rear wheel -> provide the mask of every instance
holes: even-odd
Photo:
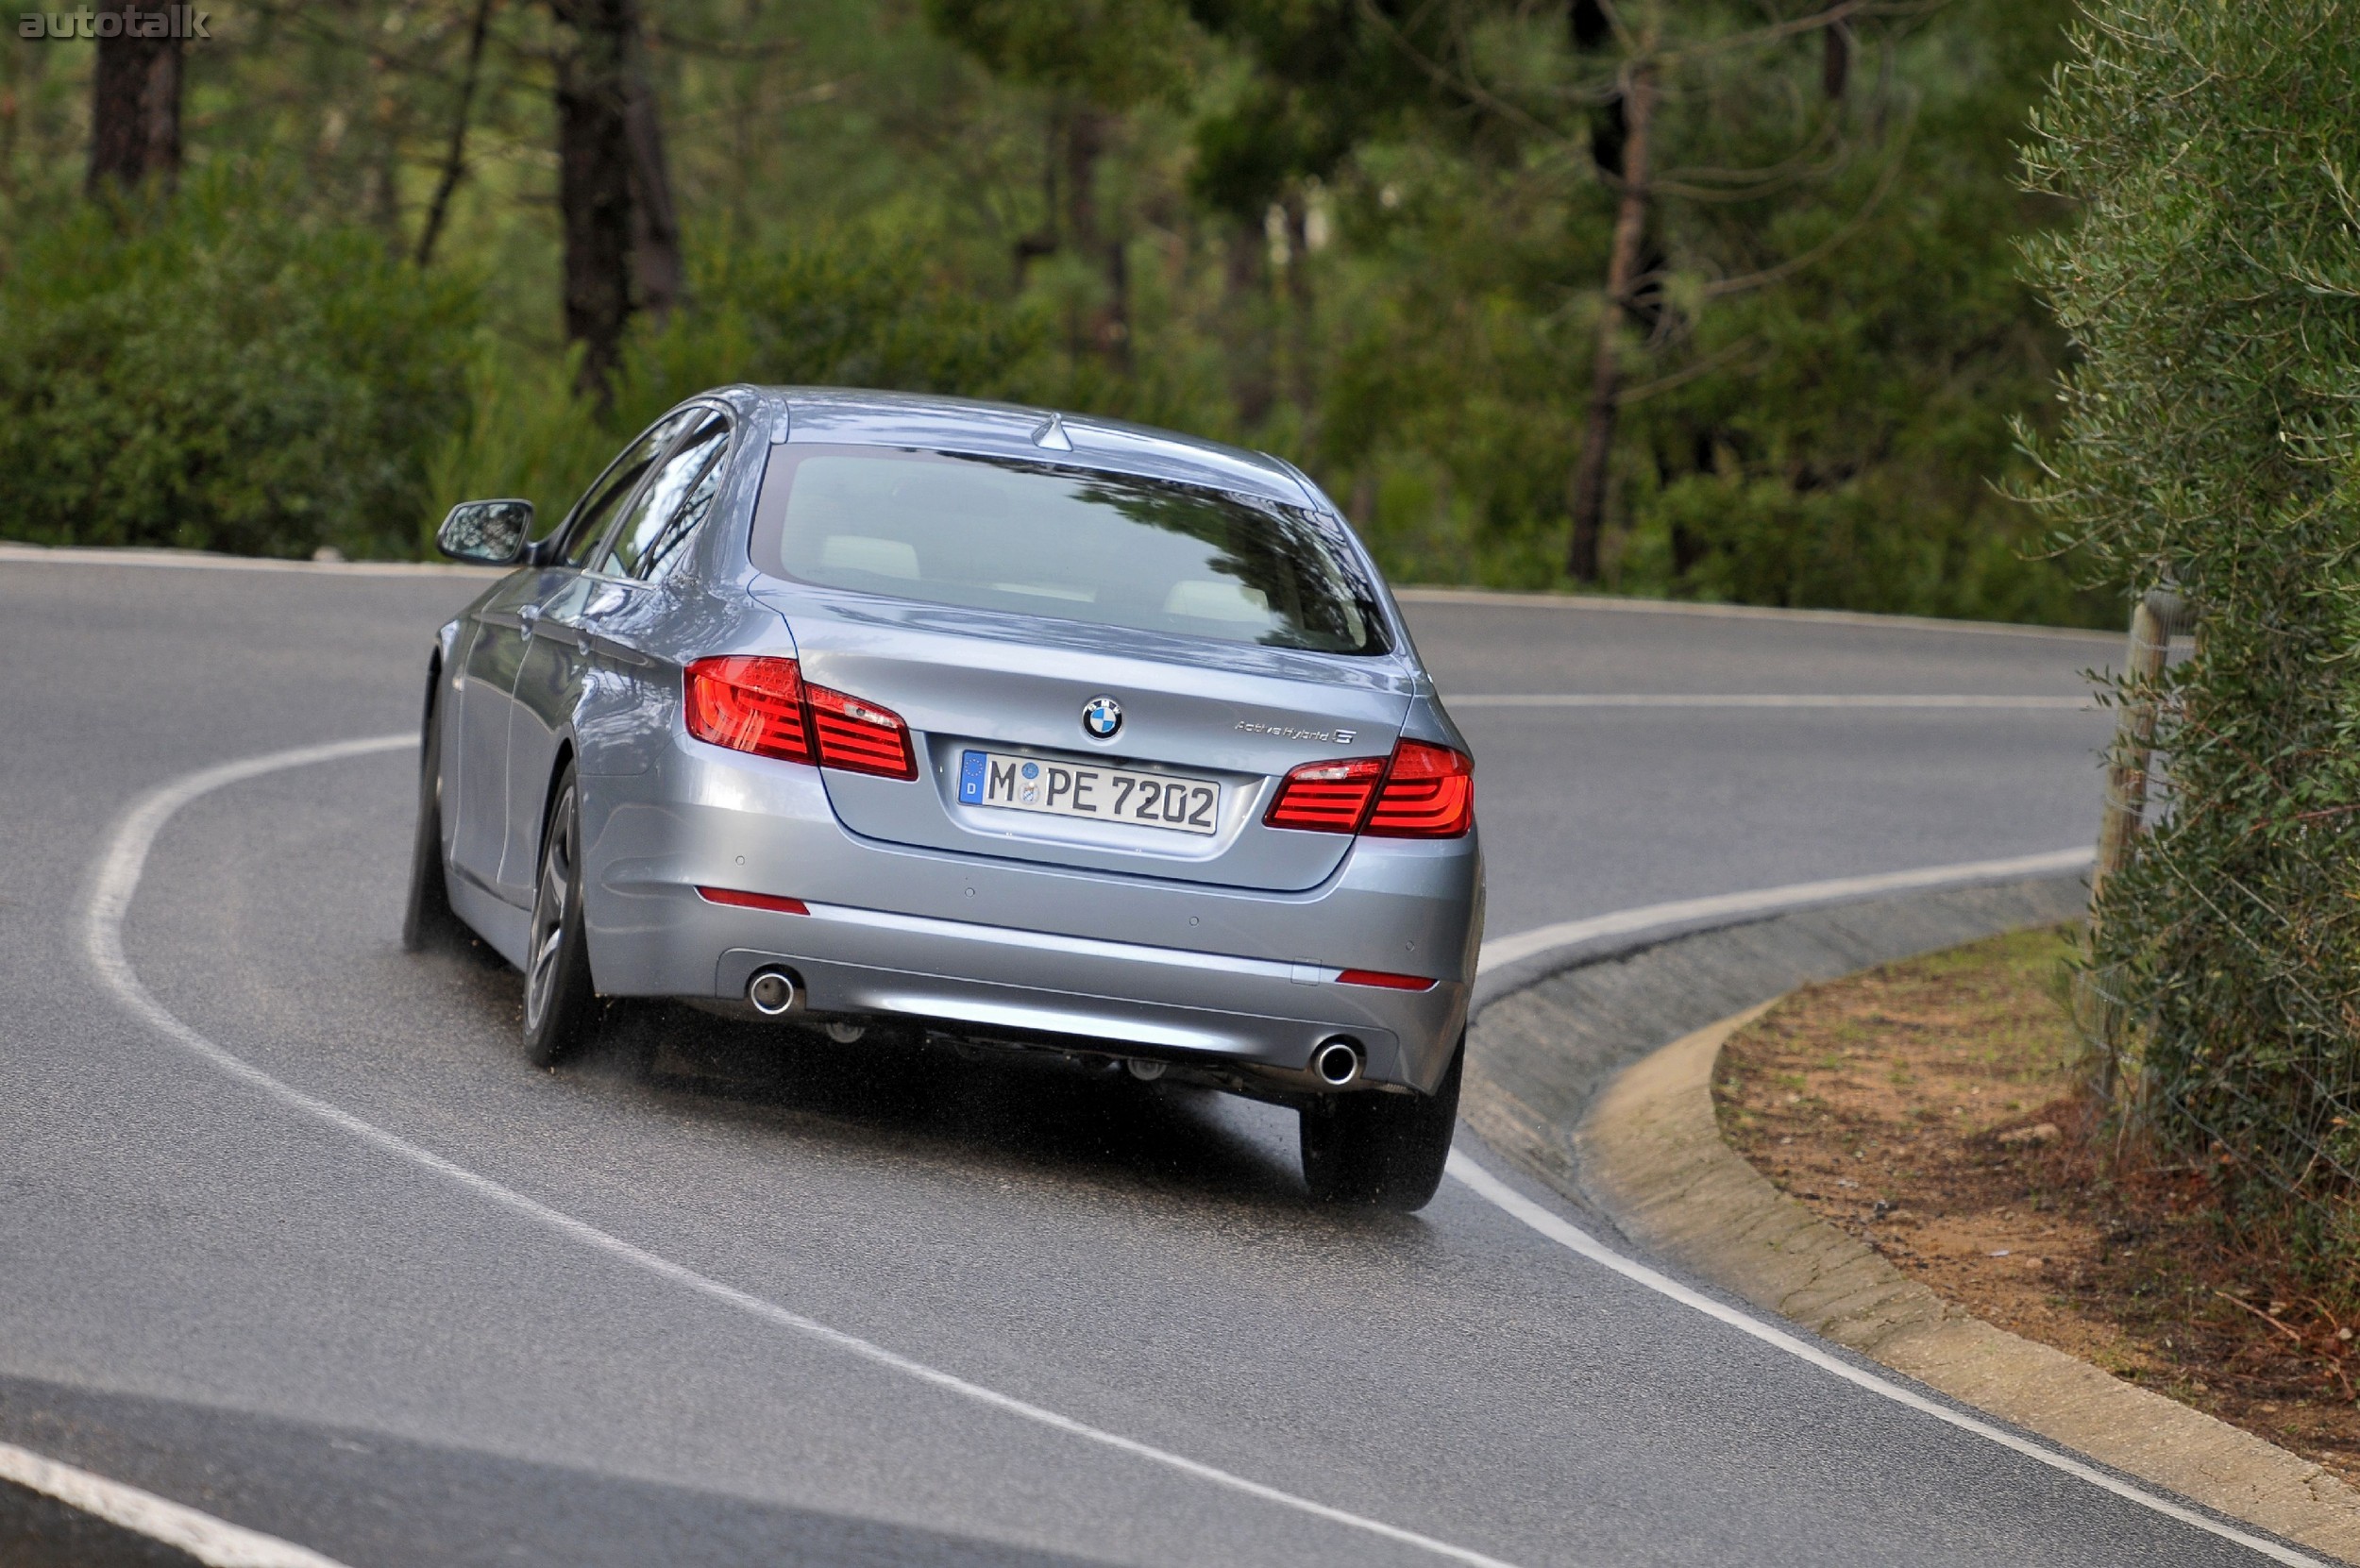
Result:
[[[1340,1094],[1304,1105],[1300,1111],[1302,1160],[1305,1177],[1314,1196],[1325,1202],[1380,1206],[1404,1212],[1418,1210],[1431,1200],[1441,1179],[1455,1131],[1464,1056],[1463,1036],[1440,1084],[1431,1095],[1363,1092]]]
[[[464,935],[462,924],[449,902],[442,840],[441,805],[440,727],[436,700],[437,682],[430,680],[422,735],[420,779],[410,885],[402,936],[404,950],[414,953],[454,942]]]
[[[573,766],[568,762],[554,791],[545,829],[527,953],[524,1030],[527,1055],[536,1066],[551,1066],[589,1042],[596,1031],[598,1002],[592,987],[582,910],[579,796]]]

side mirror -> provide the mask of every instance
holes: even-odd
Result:
[[[535,512],[531,501],[509,498],[464,502],[451,509],[438,531],[436,545],[443,554],[461,562],[492,565],[513,565],[524,555]]]

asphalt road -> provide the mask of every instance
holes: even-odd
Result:
[[[163,828],[125,925],[125,953],[156,1001],[219,1049],[400,1144],[291,1106],[133,1016],[99,983],[81,942],[94,860],[142,792],[216,762],[413,726],[429,633],[475,589],[466,579],[0,562],[0,1436],[350,1563],[1438,1563],[1441,1546],[1515,1564],[2233,1563],[2247,1550],[1871,1394],[1566,1251],[1456,1183],[1408,1219],[1313,1207],[1296,1175],[1291,1116],[1238,1101],[914,1054],[773,1048],[767,1037],[647,1013],[576,1067],[536,1073],[517,1050],[518,978],[464,953],[413,959],[396,943],[414,760],[397,750],[268,774],[199,797]],[[1460,711],[1476,750],[1495,933],[1660,900],[2067,847],[2091,835],[2102,716],[2063,709],[1492,708]],[[1817,621],[1416,602],[1411,616],[1447,694],[1867,692],[2071,697],[2108,640]],[[1172,1457],[1273,1490],[1256,1495]]]

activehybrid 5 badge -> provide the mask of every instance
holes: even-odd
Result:
[[[1111,696],[1099,696],[1090,700],[1082,709],[1082,723],[1086,733],[1094,738],[1103,740],[1111,738],[1121,729],[1122,713],[1120,703]]]

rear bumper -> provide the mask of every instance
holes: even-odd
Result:
[[[851,835],[836,821],[816,771],[683,741],[654,769],[622,778],[583,778],[586,911],[595,984],[605,994],[739,999],[755,970],[775,964],[795,971],[816,1011],[902,1016],[985,1033],[1044,1034],[1103,1043],[1123,1054],[1299,1073],[1320,1043],[1340,1033],[1361,1044],[1369,1081],[1431,1089],[1464,1025],[1480,917],[1480,858],[1475,841],[1360,840],[1328,882],[1304,893],[1267,893],[1122,876],[879,843]],[[702,885],[799,898],[808,916],[715,904],[695,892]],[[1344,968],[1441,976],[1429,990],[1408,991],[1340,984]]]

